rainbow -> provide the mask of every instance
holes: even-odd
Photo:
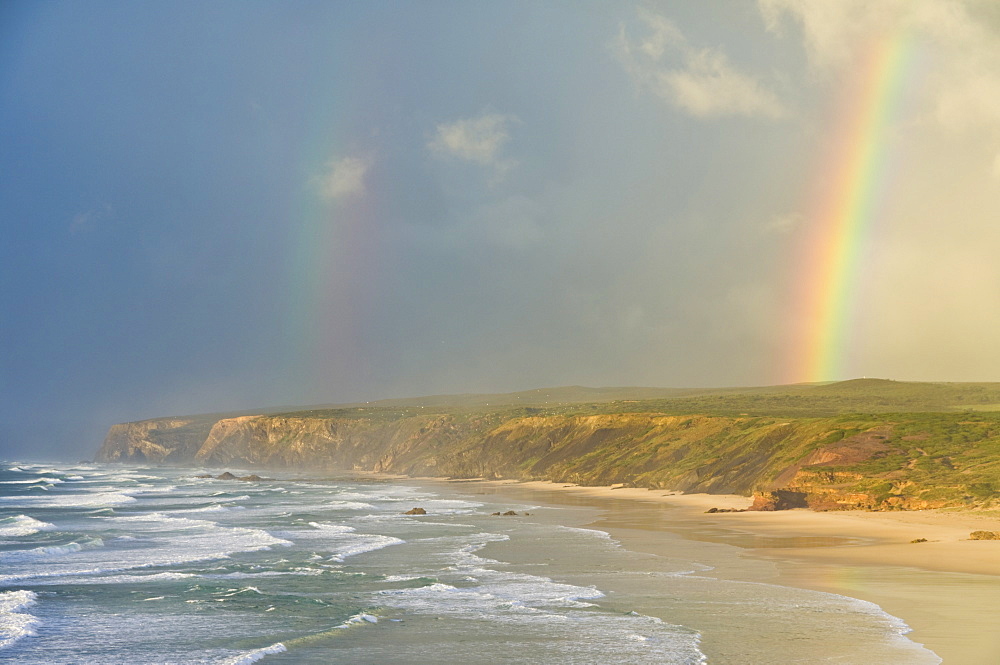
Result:
[[[302,221],[292,268],[295,287],[291,295],[294,346],[303,352],[302,359],[308,364],[338,367],[334,357],[344,349],[356,347],[360,340],[359,322],[363,320],[364,296],[371,288],[375,278],[371,267],[375,262],[372,258],[374,232],[369,225],[375,217],[368,201],[351,202],[341,207],[318,200],[318,195],[311,192],[306,195],[318,201],[309,203],[301,216]]]
[[[329,388],[360,381],[370,370],[364,348],[368,331],[364,327],[373,317],[372,309],[379,300],[377,294],[382,286],[380,268],[384,263],[381,219],[385,216],[380,207],[386,185],[375,167],[366,174],[364,193],[340,202],[326,199],[321,195],[318,180],[329,170],[332,159],[369,154],[375,151],[357,147],[351,137],[357,134],[344,126],[327,131],[322,124],[331,117],[337,126],[337,109],[332,105],[306,136],[317,137],[328,134],[327,138],[312,138],[303,158],[303,180],[308,182],[299,193],[294,211],[294,242],[289,248],[289,307],[286,334],[298,375]]]
[[[838,108],[838,126],[833,135],[833,156],[825,161],[832,168],[823,170],[817,193],[809,207],[810,231],[802,257],[804,263],[797,272],[800,279],[794,305],[802,323],[797,336],[800,348],[794,355],[789,378],[793,381],[825,381],[851,378],[845,374],[855,368],[849,362],[862,288],[859,277],[863,272],[862,265],[891,172],[892,151],[889,140],[906,82],[911,49],[910,41],[902,30],[891,38],[880,40],[862,62],[863,66],[849,78],[849,89],[840,93],[846,107]]]

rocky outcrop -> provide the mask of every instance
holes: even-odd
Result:
[[[1000,532],[981,530],[970,532],[969,540],[1000,540]]]
[[[890,425],[878,425],[841,438],[835,436],[843,431],[830,432],[825,438],[834,440],[823,443],[777,475],[765,493],[755,496],[755,506],[749,510],[780,510],[791,507],[807,507],[820,511],[851,510],[920,510],[948,506],[950,501],[929,499],[922,496],[924,489],[911,482],[897,478],[872,486],[870,475],[850,469],[899,454],[899,449],[889,444],[895,429]]]
[[[776,511],[810,507],[809,506],[806,493],[787,490],[777,490],[773,491],[754,493],[753,502],[747,511]]]
[[[234,480],[250,482],[258,482],[271,479],[264,478],[255,474],[251,474],[239,477],[231,472],[227,471],[218,475],[204,474],[195,475],[195,478],[204,479],[229,480]]]
[[[168,463],[181,464],[190,463],[203,444],[215,420],[194,418],[165,418],[112,425],[96,457],[99,462],[135,462]]]
[[[363,418],[316,418],[281,416],[242,416],[219,420],[211,429],[204,443],[193,457],[195,462],[210,466],[241,466],[311,470],[351,469],[400,472],[414,475],[435,473],[437,461],[433,453],[435,443],[441,443],[443,426],[440,419],[404,418],[387,422]]]
[[[403,413],[393,418],[377,412],[370,416],[344,410],[335,417],[316,417],[249,415],[218,419],[205,429],[199,445],[188,441],[182,455],[153,457],[141,451],[152,421],[139,428],[134,423],[113,428],[100,454],[102,461],[163,461],[221,467],[227,466],[309,470],[354,469],[415,475],[556,480],[590,485],[616,484],[669,488],[685,491],[750,493],[767,473],[783,441],[794,433],[787,423],[740,418],[643,414],[560,415],[538,416],[521,413],[473,415]],[[160,429],[176,428],[178,423],[163,422]]]

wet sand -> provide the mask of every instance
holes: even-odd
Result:
[[[736,546],[743,564],[712,571],[713,576],[736,580],[758,581],[835,593],[872,602],[905,621],[913,630],[907,637],[936,652],[948,665],[994,665],[1000,662],[1000,637],[996,630],[996,609],[1000,604],[1000,541],[968,541],[973,530],[1000,530],[1000,517],[988,514],[947,511],[817,513],[806,511],[705,513],[710,508],[746,508],[751,499],[729,495],[681,495],[662,491],[627,488],[597,488],[539,482],[482,481],[474,484],[491,493],[522,501],[595,507],[600,511],[590,527],[606,531],[630,550],[668,556],[669,539],[663,537],[664,531],[692,540]],[[910,542],[923,537],[929,542]],[[752,565],[767,561],[771,566]]]

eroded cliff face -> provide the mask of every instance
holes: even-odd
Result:
[[[340,469],[345,468],[370,469],[375,466],[377,451],[387,445],[391,445],[405,427],[405,423],[396,422],[380,427],[364,420],[347,420],[265,416],[247,416],[220,420],[212,429],[205,442],[194,457],[197,462],[210,466],[236,465],[251,467],[310,469]]]
[[[190,462],[201,447],[215,420],[191,418],[164,418],[118,424],[111,427],[96,457],[97,461],[112,462],[143,462],[184,464]]]
[[[220,467],[310,469],[352,469],[415,475],[553,480],[594,485],[622,483],[692,492],[744,493],[771,486],[789,452],[787,438],[797,447],[807,446],[813,430],[765,419],[629,414],[515,416],[506,418],[492,414],[461,418],[448,414],[427,414],[394,418],[362,417],[319,418],[257,415],[222,418],[196,434],[191,421],[171,419],[114,425],[98,457],[104,461],[139,461],[189,463]]]
[[[942,488],[916,473],[929,463],[921,459],[908,459],[907,437],[896,435],[893,424],[867,419],[740,417],[632,413],[532,415],[528,409],[468,414],[352,409],[314,416],[297,414],[240,416],[217,419],[165,419],[113,425],[97,458],[103,461],[156,462],[224,467],[311,470],[359,470],[417,475],[548,480],[593,485],[617,484],[692,492],[762,494],[761,506],[780,495],[816,509],[909,509],[961,504],[964,486]]]

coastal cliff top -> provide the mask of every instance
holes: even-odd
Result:
[[[232,414],[154,419],[113,426],[98,454],[99,460],[273,469],[348,469],[415,475],[550,481],[597,485],[615,484],[689,492],[765,494],[776,504],[801,505],[820,510],[906,510],[945,507],[989,508],[1000,503],[1000,383],[917,383],[861,378],[840,383],[721,389],[590,388],[571,387],[495,395],[437,396],[324,407],[268,409]]]

